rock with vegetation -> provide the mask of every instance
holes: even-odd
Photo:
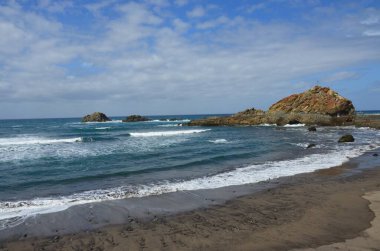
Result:
[[[354,137],[350,134],[347,134],[343,136],[337,141],[340,143],[353,142],[355,141]]]
[[[111,119],[107,117],[104,113],[98,112],[94,112],[94,113],[87,115],[82,118],[82,122],[104,122],[111,121]]]
[[[341,96],[336,92],[327,87],[315,86],[309,90],[302,93],[296,94],[291,95],[282,99],[273,105],[269,108],[269,112],[301,113],[314,114],[320,114],[334,116],[341,116],[352,115],[355,113],[355,109],[351,101]]]
[[[251,108],[228,117],[213,117],[191,121],[187,124],[190,126],[225,126],[248,125],[273,124],[280,126],[288,124],[299,124],[327,126],[354,125],[354,117],[355,110],[351,101],[341,96],[337,93],[329,88],[325,87],[316,86],[305,92],[300,94],[295,94],[285,98],[272,105],[268,112]]]
[[[137,122],[150,121],[150,119],[140,115],[131,115],[127,117],[123,120],[121,121],[126,122]]]

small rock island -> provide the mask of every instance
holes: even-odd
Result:
[[[82,122],[105,122],[110,121],[112,120],[103,113],[99,112],[94,112],[94,113],[86,115],[82,118]]]
[[[146,117],[139,115],[131,115],[122,120],[122,122],[137,122],[150,121],[150,119]]]

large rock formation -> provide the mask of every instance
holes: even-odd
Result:
[[[315,86],[309,90],[299,94],[294,94],[287,97],[281,100],[274,104],[269,108],[269,112],[301,113],[316,114],[320,114],[333,116],[348,115],[352,115],[355,113],[355,109],[351,101],[339,95],[339,94],[327,87]]]
[[[99,112],[95,112],[92,114],[87,115],[82,118],[82,122],[104,122],[111,121],[111,119],[107,117],[104,113]]]
[[[271,124],[281,125],[290,124],[299,124],[314,125],[329,126],[350,125],[354,124],[355,115],[355,110],[351,101],[341,96],[334,91],[326,87],[315,86],[311,89],[301,94],[295,94],[285,98],[272,105],[268,112],[257,110],[253,108],[240,112],[228,117],[214,117],[191,121],[187,125],[194,126],[248,125]]]
[[[131,115],[127,117],[127,118],[121,121],[125,122],[137,122],[146,121],[150,121],[150,119],[139,115]]]

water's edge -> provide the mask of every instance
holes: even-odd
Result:
[[[0,241],[19,239],[25,237],[45,237],[57,235],[62,235],[95,230],[110,225],[128,224],[133,219],[137,219],[141,221],[149,221],[156,217],[169,216],[185,212],[217,205],[222,205],[228,201],[238,197],[248,195],[281,185],[290,183],[295,184],[305,182],[311,178],[338,179],[348,175],[357,175],[369,169],[380,166],[380,159],[372,156],[373,150],[367,152],[360,156],[352,159],[343,165],[350,168],[347,171],[337,176],[325,177],[318,177],[315,172],[311,173],[305,173],[264,181],[258,183],[224,187],[213,189],[209,189],[190,191],[180,191],[138,198],[131,198],[76,205],[62,211],[29,217],[16,226],[9,228],[0,231]]]

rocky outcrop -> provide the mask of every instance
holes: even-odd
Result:
[[[94,113],[87,115],[82,118],[82,122],[104,122],[111,121],[111,119],[107,117],[104,113],[98,112],[94,112]]]
[[[316,144],[310,143],[312,144],[308,144],[308,146],[306,148],[308,149],[316,147]]]
[[[347,134],[343,136],[337,141],[340,143],[353,142],[355,141],[354,137],[350,134]]]
[[[355,110],[351,101],[341,96],[334,91],[326,87],[315,86],[311,89],[301,94],[295,94],[285,98],[272,105],[268,112],[251,108],[228,117],[214,117],[192,121],[187,124],[191,126],[215,126],[248,125],[275,124],[281,126],[288,124],[300,124],[326,126],[353,125],[354,121],[354,116]]]
[[[353,116],[347,116],[335,117],[327,115],[315,114],[292,113],[274,112],[265,112],[255,115],[239,115],[239,113],[228,117],[210,117],[208,118],[190,121],[188,124],[190,126],[224,126],[247,125],[275,124],[279,126],[283,126],[287,124],[301,124],[310,125],[329,126],[352,125],[353,121]]]
[[[121,121],[126,122],[135,122],[150,121],[150,119],[139,115],[131,115],[127,117],[123,120]]]
[[[341,96],[336,92],[327,87],[315,86],[309,90],[299,94],[294,94],[287,97],[281,100],[274,104],[269,108],[269,112],[301,113],[316,114],[320,114],[332,116],[341,116],[352,115],[355,113],[355,109],[351,101]]]

